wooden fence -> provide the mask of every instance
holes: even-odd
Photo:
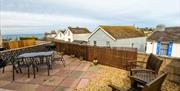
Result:
[[[30,40],[26,40],[14,41],[10,41],[3,43],[3,46],[8,49],[21,48],[22,47],[31,46],[36,44],[36,40],[32,39]]]
[[[71,55],[75,55],[77,57],[83,57],[84,59],[92,62],[95,59],[97,59],[100,64],[102,64],[118,68],[124,68],[123,64],[126,64],[128,60],[132,60],[136,61],[137,57],[137,49],[135,48],[121,48],[123,47],[117,48],[102,47],[94,46],[82,45],[65,42],[55,41],[54,42],[56,45],[57,46],[56,51],[64,51],[65,54]]]

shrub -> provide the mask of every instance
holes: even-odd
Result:
[[[34,36],[22,36],[24,37],[19,37],[20,40],[26,40],[33,39],[38,40],[38,38]]]

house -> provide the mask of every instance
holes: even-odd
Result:
[[[88,37],[89,37],[91,33],[87,28],[73,27],[68,27],[68,28],[64,33],[64,41],[74,42],[72,41],[76,40],[83,41],[88,41]]]
[[[50,33],[46,32],[45,33],[45,38],[55,39],[53,38],[55,38],[57,34],[55,30],[52,30]]]
[[[55,39],[59,40],[63,40],[64,42],[65,39],[65,35],[64,37],[65,30],[59,30],[58,29],[57,34],[55,38]]]
[[[145,52],[146,37],[145,37],[143,32],[138,30],[136,27],[132,26],[99,26],[99,28],[98,26],[92,34],[91,34],[89,38],[88,37],[89,43],[90,45],[99,46],[118,47],[131,47],[138,48],[139,51]]]
[[[50,38],[54,38],[53,39],[55,38],[57,34],[55,30],[53,30],[52,29]]]
[[[158,25],[154,31],[147,39],[147,48],[146,53],[151,53],[159,55],[168,56],[180,57],[180,26],[176,27],[165,27],[165,25]]]

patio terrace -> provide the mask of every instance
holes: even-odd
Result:
[[[24,69],[22,74],[16,74],[15,77],[15,81],[12,81],[12,69],[11,65],[7,66],[4,74],[0,73],[0,91],[7,91],[11,90],[20,91],[75,91],[111,91],[111,89],[106,85],[111,82],[116,85],[123,88],[127,88],[130,87],[130,81],[128,77],[129,72],[125,70],[119,69],[112,67],[101,65],[94,66],[96,65],[94,65],[90,62],[76,58],[70,57],[72,56],[65,55],[64,57],[66,64],[66,68],[62,65],[61,61],[56,61],[54,65],[53,63],[53,68],[50,72],[50,76],[47,75],[47,67],[45,66],[40,68],[38,73],[37,71],[36,76],[34,80],[32,73],[32,68],[31,70],[31,74],[30,78],[28,78],[26,69]],[[180,85],[170,82],[166,80],[163,84],[162,91],[179,91],[180,89]]]

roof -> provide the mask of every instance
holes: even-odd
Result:
[[[58,30],[58,33],[60,33],[60,32],[64,34],[65,30]]]
[[[65,32],[66,31],[62,31],[60,32],[64,34]]]
[[[45,31],[45,35],[50,35],[50,33],[46,32]]]
[[[101,28],[105,31],[115,39],[129,38],[140,37],[144,37],[144,33],[138,30],[136,27],[132,26],[101,26],[103,25],[99,26]]]
[[[73,27],[68,27],[69,30],[74,34],[79,34],[88,33],[92,33],[86,28],[82,28],[78,27],[72,28]]]
[[[149,41],[153,41],[151,40],[157,41],[161,41],[165,42],[172,41],[178,43],[180,43],[180,26],[178,27],[166,27],[164,31],[155,31],[146,39]]]
[[[56,34],[56,32],[57,31],[53,30],[52,29],[51,34]]]

